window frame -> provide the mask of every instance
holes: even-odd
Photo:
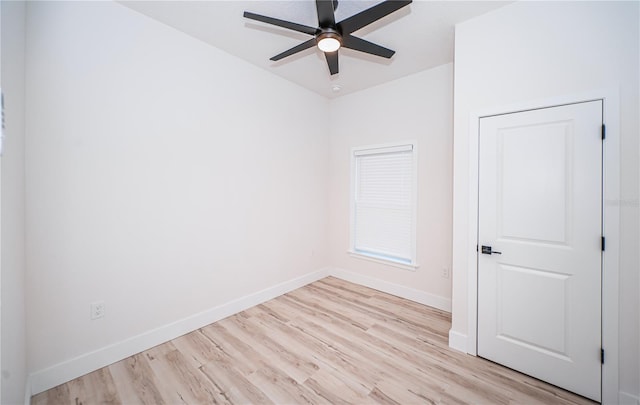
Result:
[[[350,242],[348,254],[352,257],[412,271],[415,271],[419,266],[417,262],[417,251],[416,247],[417,225],[418,183],[418,153],[417,142],[414,140],[352,147],[350,151],[350,165],[351,169],[350,178],[350,234],[349,238]],[[357,154],[362,156],[362,152],[374,152],[364,154],[374,154],[377,149],[382,153],[407,146],[411,146],[412,162],[412,168],[411,195],[410,199],[411,209],[411,219],[412,223],[410,236],[411,240],[410,251],[411,255],[409,263],[403,261],[368,253],[361,251],[357,251],[355,247],[356,237],[355,227],[356,225],[356,202],[355,198],[358,181],[357,174]]]

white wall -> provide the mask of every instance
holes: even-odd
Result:
[[[111,2],[30,2],[27,7],[27,154],[26,159],[29,370],[35,372],[275,285],[327,266],[326,240],[328,151],[327,122],[328,100],[119,5]],[[106,317],[91,322],[88,304],[100,300],[106,303]]]
[[[331,264],[339,269],[349,271],[352,278],[361,282],[371,278],[383,285],[396,285],[416,298],[433,305],[449,309],[450,303],[451,279],[441,277],[442,269],[451,267],[452,155],[452,122],[453,64],[447,64],[382,85],[335,99],[331,102],[331,127],[329,244]],[[418,140],[418,167],[417,262],[420,266],[415,272],[352,257],[347,254],[350,244],[350,151],[352,147],[386,143],[407,140]]]
[[[469,119],[473,111],[515,103],[569,95],[611,87],[618,87],[620,96],[620,201],[607,201],[620,206],[620,330],[619,386],[623,398],[640,394],[638,362],[639,355],[638,310],[638,161],[639,63],[638,2],[519,2],[457,25],[456,31],[455,70],[454,144],[453,319],[452,332],[466,336],[468,317],[473,315],[467,313],[467,263],[470,247],[467,239],[469,203],[468,155]]]
[[[25,38],[25,2],[4,2],[0,3],[2,19],[0,80],[5,99],[5,136],[3,148],[3,154],[0,158],[1,182],[0,236],[1,244],[0,279],[1,321],[1,381],[2,392],[0,403],[5,404],[20,403],[24,401],[27,370],[26,357],[25,302],[24,193],[24,60]]]

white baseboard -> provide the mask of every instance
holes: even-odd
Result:
[[[636,396],[625,392],[620,391],[619,394],[619,402],[618,400],[619,405],[640,405],[640,396]]]
[[[467,335],[461,333],[450,329],[449,334],[449,347],[460,352],[467,353],[467,339],[468,339]]]
[[[438,296],[414,289],[375,278],[370,277],[339,268],[332,268],[328,271],[330,275],[341,279],[368,287],[422,304],[436,308],[444,311],[451,312],[451,308],[452,304],[450,299]]]
[[[210,309],[147,332],[65,361],[45,369],[32,373],[29,378],[27,397],[34,395],[121,360],[205,326],[281,295],[328,276],[330,272],[328,268],[325,268],[279,284]]]

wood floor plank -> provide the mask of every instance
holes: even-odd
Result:
[[[75,402],[79,404],[90,404],[94,403],[109,404],[118,404],[122,402],[120,399],[110,372],[108,368],[102,368],[70,382],[69,386],[70,396],[75,399]]]
[[[333,294],[329,291],[325,290],[329,294],[329,298],[336,301],[355,310],[366,310],[369,316],[373,316],[377,319],[385,322],[392,321],[412,326],[417,329],[424,329],[431,333],[437,333],[442,327],[450,324],[450,321],[436,318],[430,313],[428,317],[423,310],[421,312],[414,310],[411,306],[400,305],[390,306],[388,301],[381,299],[383,293],[376,294],[366,301],[357,298],[353,299]],[[428,318],[429,322],[425,322]]]
[[[178,338],[32,397],[33,405],[63,404],[78,405],[107,404],[468,404],[594,404],[589,400],[483,359],[452,350],[447,346],[451,319],[449,313],[332,277],[323,279]]]
[[[144,383],[140,384],[135,375],[132,375],[127,361],[123,361],[112,364],[108,367],[118,391],[122,403],[145,404],[162,403],[159,392],[155,397],[150,390],[155,389],[155,385],[151,384],[146,387]]]
[[[308,355],[316,361],[322,368],[338,375],[346,385],[356,392],[367,393],[373,388],[372,377],[362,370],[358,365],[357,361],[342,353],[333,347],[314,336],[310,335],[299,329],[293,324],[284,325],[268,316],[262,316],[261,320],[268,325],[273,330],[277,330],[295,340],[298,345],[309,353]],[[271,301],[268,305],[272,305]]]
[[[299,305],[303,305],[313,312],[322,314],[324,318],[340,320],[364,330],[371,326],[371,322],[359,322],[357,314],[352,313],[353,316],[344,315],[336,305],[328,300],[324,301],[319,297],[315,299],[309,294],[307,289],[307,292],[297,291],[287,294],[288,298],[294,301]]]
[[[232,334],[224,327],[222,321],[208,326],[201,329],[202,333],[226,354],[235,360],[236,366],[246,375],[253,373],[260,367],[259,355],[252,347],[251,345],[244,342]]]
[[[399,384],[394,381],[384,380],[376,385],[377,395],[383,396],[387,399],[401,404],[428,404],[430,403],[435,404],[440,403],[443,396],[443,388],[435,389],[419,384]]]
[[[319,396],[323,398],[331,404],[359,404],[366,403],[368,394],[371,390],[364,390],[351,384],[343,379],[341,374],[332,369],[322,368],[316,373],[304,382],[304,386],[315,392]]]
[[[280,370],[265,363],[258,371],[248,376],[249,380],[263,391],[274,403],[283,404],[322,404],[327,402],[320,396],[311,390],[298,383],[298,382]]]
[[[359,296],[348,297],[341,294],[342,293],[335,294],[331,286],[325,289],[317,285],[315,291],[323,291],[325,298],[330,300],[349,310],[349,313],[357,312],[374,319],[379,323],[398,325],[398,329],[403,330],[410,329],[415,333],[421,334],[431,338],[438,338],[448,345],[448,334],[441,333],[443,328],[449,328],[450,321],[439,320],[433,320],[431,317],[425,318],[424,310],[420,315],[422,317],[419,322],[412,322],[400,316],[401,314],[400,309],[396,315],[395,306],[394,311],[390,312],[385,308],[389,306],[385,301],[375,302],[383,293],[375,294],[366,301],[361,300]]]
[[[189,362],[182,353],[174,347],[171,341],[167,344],[157,346],[147,351],[150,356],[150,366],[162,382],[162,385],[158,388],[167,403],[176,404],[228,404],[230,403],[224,395],[218,391],[216,387],[208,380],[204,378],[198,378],[198,370],[191,367]]]
[[[120,392],[124,403],[147,404],[164,404],[165,402],[158,388],[161,383],[149,365],[148,360],[148,353],[140,353],[113,364],[108,367]]]
[[[355,284],[333,277],[327,277],[323,279],[318,281],[314,285],[318,286],[325,285],[329,285],[337,289],[343,290],[343,291],[358,295],[362,298],[366,299],[371,297],[378,292],[373,289]]]
[[[413,359],[391,346],[386,345],[382,342],[378,343],[371,340],[365,333],[353,327],[350,331],[345,327],[340,329],[341,334],[336,334],[332,330],[305,320],[298,320],[303,326],[313,334],[322,337],[337,347],[341,353],[350,354],[355,360],[359,364],[375,373],[376,387],[382,381],[393,381],[401,385],[407,385],[413,387],[421,386],[434,392],[439,391],[430,378],[419,369]],[[393,358],[393,354],[400,355],[403,359],[397,356]]]
[[[245,376],[229,363],[223,362],[217,362],[213,361],[202,366],[199,369],[204,375],[224,393],[231,403],[238,404],[272,404],[275,403],[267,397],[264,392],[248,380]]]
[[[245,339],[256,339],[259,343],[253,346],[255,350],[261,353],[263,357],[272,360],[272,364],[276,365],[280,368],[288,375],[293,378],[299,383],[301,383],[318,370],[318,366],[312,361],[308,360],[306,356],[298,356],[295,352],[291,350],[291,346],[285,346],[271,337],[265,328],[264,328],[257,322],[252,322],[250,318],[246,319],[236,318],[231,317],[230,322],[233,326],[229,326],[238,332],[238,335]]]

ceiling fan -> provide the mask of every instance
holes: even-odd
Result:
[[[410,4],[413,0],[387,0],[361,12],[336,23],[335,18],[335,10],[338,5],[338,0],[316,0],[316,7],[318,18],[318,27],[311,27],[293,22],[286,21],[245,11],[243,17],[274,25],[313,36],[313,38],[270,58],[274,62],[315,46],[324,52],[331,75],[337,74],[339,70],[338,65],[338,50],[343,47],[378,56],[386,58],[390,58],[396,52],[386,48],[354,36],[352,33]]]

